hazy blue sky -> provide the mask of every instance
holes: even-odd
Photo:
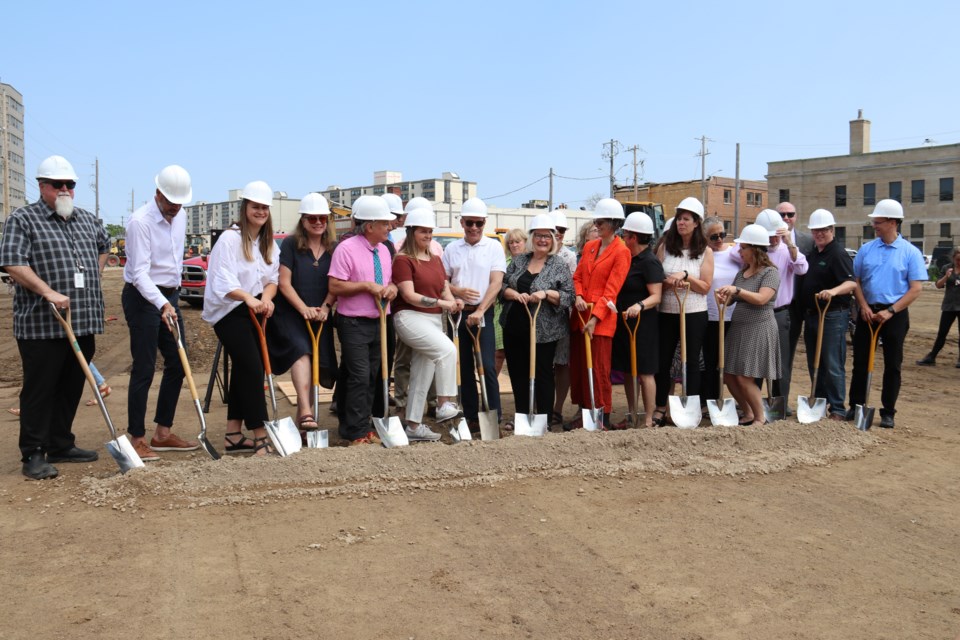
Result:
[[[66,155],[81,176],[77,202],[91,209],[94,156],[100,160],[101,213],[109,223],[129,214],[131,188],[138,206],[153,192],[153,175],[166,164],[180,163],[193,175],[195,200],[223,201],[227,190],[259,178],[294,197],[332,185],[370,184],[375,169],[399,170],[412,181],[452,171],[478,183],[479,195],[504,208],[548,195],[546,180],[505,197],[494,198],[546,176],[551,165],[559,175],[596,180],[555,180],[555,201],[577,206],[594,192],[606,192],[608,163],[601,158],[603,142],[615,137],[625,149],[615,162],[621,184],[633,179],[628,147],[639,144],[647,181],[670,181],[700,178],[699,135],[709,136],[708,174],[735,175],[735,142],[741,142],[741,178],[763,180],[767,161],[846,154],[849,122],[861,107],[872,122],[873,150],[919,146],[927,137],[941,144],[960,142],[958,73],[960,5],[952,2],[875,3],[809,2],[776,3],[634,2],[320,3],[266,2],[19,2],[3,5],[0,78],[24,93],[28,178],[46,155]],[[37,197],[36,181],[28,180],[28,200]]]

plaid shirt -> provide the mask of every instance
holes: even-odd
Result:
[[[69,220],[65,221],[41,199],[13,212],[7,219],[0,248],[0,266],[28,266],[54,290],[69,297],[72,327],[77,336],[104,333],[104,306],[100,280],[99,255],[107,253],[109,247],[107,234],[101,222],[90,212],[77,208]],[[46,300],[18,284],[15,291],[13,310],[15,339],[48,339],[65,337],[65,332],[53,314]],[[75,288],[75,275],[80,264],[86,285],[81,289]]]

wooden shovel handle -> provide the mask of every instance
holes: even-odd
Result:
[[[587,315],[585,320],[581,311],[577,310],[576,312],[582,328],[585,342],[585,352],[588,368],[592,369],[592,350],[591,337],[585,330],[586,326],[589,321],[592,314],[593,303],[586,303],[587,307],[586,311]]]
[[[462,317],[462,312],[450,312],[448,315],[448,322],[452,330],[453,336],[453,342],[455,349],[457,361],[456,362],[456,383],[459,389],[461,385],[461,377],[459,361],[460,354],[459,339],[459,329]]]
[[[683,282],[675,287],[673,291],[679,305],[680,342],[681,358],[681,362],[686,364],[686,337],[685,314],[685,304],[690,286],[688,282]],[[683,289],[683,296],[680,296],[679,289]]]
[[[530,352],[529,357],[529,379],[535,378],[536,355],[536,320],[541,308],[542,301],[537,300],[536,308],[532,315],[529,308],[529,304],[523,305],[530,322],[530,327],[529,348]]]
[[[312,349],[312,384],[316,387],[319,383],[319,342],[325,322],[320,321],[316,332],[313,328],[313,321],[304,319],[311,339]]]
[[[879,331],[883,323],[882,322],[875,324],[868,320],[866,322],[871,334],[871,339],[867,367],[867,372],[872,373],[874,369],[876,349],[879,335]]]
[[[266,314],[258,314],[248,307],[248,312],[258,335],[259,342],[265,375],[272,375],[269,354],[266,341],[265,332],[267,321]]]
[[[818,294],[814,294],[815,304],[817,308],[819,320],[816,343],[814,362],[818,369],[821,356],[822,343],[825,317],[833,298],[827,300],[825,305],[821,307],[821,303]]]
[[[164,318],[168,326],[175,337],[177,344],[178,352],[180,359],[191,394],[192,400],[198,400],[199,397],[192,374],[192,372],[180,332],[178,319],[174,316],[166,315]]]
[[[630,351],[631,373],[633,378],[637,378],[637,364],[636,337],[641,318],[642,310],[636,317],[635,322],[631,325],[626,311],[622,312],[622,318],[630,340]]]

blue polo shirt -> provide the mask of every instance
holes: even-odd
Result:
[[[898,235],[895,241],[889,244],[878,238],[862,246],[854,259],[853,268],[854,274],[859,280],[868,304],[874,305],[879,304],[889,305],[894,303],[906,294],[912,281],[924,281],[929,279],[921,251]]]

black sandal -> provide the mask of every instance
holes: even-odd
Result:
[[[659,409],[655,409],[651,418],[654,427],[663,427],[666,423],[666,411]]]
[[[305,431],[314,431],[319,429],[318,424],[312,415],[305,415],[298,418],[298,426],[300,430]]]
[[[275,452],[269,438],[265,436],[261,438],[254,438],[254,455],[257,455],[258,452],[262,450],[266,450],[266,455],[273,455]]]
[[[232,453],[251,452],[255,450],[255,442],[249,438],[243,435],[241,431],[234,432],[225,433],[225,441],[228,443],[225,448],[226,453]],[[239,436],[239,440],[233,439],[237,436]]]

